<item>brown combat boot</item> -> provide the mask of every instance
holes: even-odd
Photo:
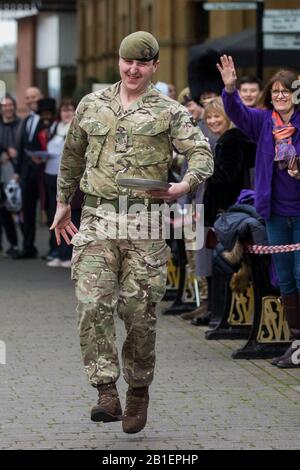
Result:
[[[298,293],[291,294],[282,296],[282,304],[286,320],[288,324],[291,336],[291,340],[300,338],[300,308],[299,297],[300,297]],[[291,345],[287,350],[282,356],[275,358],[271,359],[271,364],[275,365],[281,368],[289,368],[300,367],[292,363],[292,356],[295,351]]]
[[[97,422],[109,422],[118,421],[122,419],[122,411],[118,393],[115,383],[110,383],[108,384],[102,384],[97,386],[99,397],[97,405],[94,406],[91,411],[91,420]]]
[[[126,396],[126,406],[123,418],[122,426],[125,433],[133,434],[138,432],[142,430],[145,426],[147,421],[147,411],[149,402],[149,398],[148,387],[144,387],[136,388],[129,387]]]

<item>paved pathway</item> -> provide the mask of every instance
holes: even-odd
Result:
[[[75,300],[68,270],[47,268],[42,260],[14,261],[0,258],[0,340],[5,341],[7,350],[7,365],[0,365],[0,449],[102,449],[142,450],[227,449],[287,449],[300,448],[299,428],[300,416],[300,370],[279,370],[265,361],[233,361],[230,354],[240,343],[229,341],[205,341],[203,329],[193,326],[176,317],[164,317],[159,313],[157,354],[158,362],[157,372],[151,391],[151,404],[148,426],[139,434],[130,437],[122,432],[120,423],[102,424],[92,423],[89,418],[90,408],[95,402],[95,390],[88,385],[82,367],[76,328]],[[119,387],[123,402],[126,389],[125,383],[120,379]],[[123,325],[118,321],[119,344],[124,334]]]

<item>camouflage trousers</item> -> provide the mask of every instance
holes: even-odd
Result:
[[[119,214],[104,215],[99,208],[84,207],[79,232],[73,237],[72,278],[75,282],[77,299],[78,325],[83,362],[91,385],[95,386],[116,381],[121,373],[115,339],[115,328],[113,315],[115,311],[124,322],[127,334],[122,350],[122,358],[124,377],[127,383],[134,387],[148,386],[153,380],[155,361],[156,316],[155,307],[165,294],[166,278],[166,265],[169,254],[169,249],[164,240],[140,239],[141,240],[110,238],[110,230],[104,223],[108,216],[111,223]]]

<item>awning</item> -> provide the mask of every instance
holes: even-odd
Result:
[[[76,10],[76,0],[46,0],[18,1],[14,1],[0,0],[0,20],[8,20],[24,18],[25,17],[37,15],[40,12],[72,12]]]
[[[0,20],[16,20],[27,17],[37,15],[38,11],[38,10],[34,5],[33,3],[19,4],[1,2],[0,5]]]
[[[238,67],[254,67],[256,64],[256,33],[255,28],[250,28],[225,37],[207,41],[199,45],[194,46],[190,48],[189,55],[190,60],[196,59],[203,54],[204,50],[211,49],[216,51],[220,54],[227,54],[232,55],[235,62]],[[295,49],[270,49],[268,50],[264,50],[263,56],[264,60],[264,66],[271,66],[278,67],[287,66],[299,69],[300,65],[299,56],[299,50]]]

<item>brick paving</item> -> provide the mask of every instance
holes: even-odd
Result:
[[[253,449],[300,449],[299,427],[300,415],[300,370],[281,370],[262,360],[257,361],[231,360],[231,352],[243,343],[235,341],[205,341],[203,328],[195,327],[177,317],[164,317],[159,312],[157,350],[157,371],[151,391],[151,403],[148,426],[140,433],[132,436],[123,434],[120,423],[99,424],[89,421],[90,407],[96,402],[95,390],[90,387],[83,372],[76,328],[76,318],[73,286],[69,278],[69,270],[61,268],[46,268],[43,260],[14,261],[0,258],[0,311],[1,319],[0,340],[5,341],[7,350],[7,365],[0,365],[1,386],[0,391],[0,449],[71,449],[126,450]],[[118,343],[124,338],[123,324],[117,319]],[[119,388],[123,403],[126,389],[124,381],[120,377]]]

